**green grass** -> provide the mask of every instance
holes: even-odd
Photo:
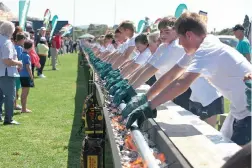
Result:
[[[44,79],[35,79],[35,88],[31,89],[28,101],[28,108],[34,112],[30,114],[20,114],[19,112],[15,112],[14,119],[22,124],[18,126],[4,126],[0,123],[0,167],[3,168],[63,168],[65,167],[76,168],[80,167],[80,158],[81,146],[83,135],[76,134],[81,126],[81,114],[82,104],[87,92],[84,83],[85,79],[83,77],[84,72],[83,68],[78,68],[78,58],[77,54],[60,56],[59,71],[51,71],[51,67],[46,63],[44,74],[48,77]]]

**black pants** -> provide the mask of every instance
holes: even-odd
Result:
[[[157,81],[155,75],[154,75],[146,82],[145,83],[150,86],[151,86]]]
[[[34,78],[34,74],[35,64],[32,64],[32,74]]]
[[[47,57],[45,56],[40,56],[39,54],[40,60],[40,64],[41,66],[39,70],[38,71],[38,75],[39,75],[43,74],[43,70],[46,62]]]
[[[174,99],[173,100],[174,103],[182,107],[187,110],[189,110],[189,103],[191,94],[191,90],[190,88],[182,94],[177,97]]]

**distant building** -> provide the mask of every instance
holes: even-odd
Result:
[[[36,32],[43,26],[43,21],[41,20],[37,20],[29,21],[29,19],[26,23],[26,30],[28,31],[32,29]],[[68,21],[59,21],[58,20],[57,25],[55,29],[55,32],[54,33],[60,32],[58,31],[64,26],[68,24]],[[12,21],[17,27],[19,24],[19,22],[17,21]],[[51,25],[51,22],[50,23]]]

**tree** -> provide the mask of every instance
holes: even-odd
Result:
[[[219,35],[233,35],[233,32],[231,28],[227,28],[225,29],[224,29],[217,33]]]
[[[248,32],[250,23],[248,15],[245,15],[244,22],[243,21],[243,26],[245,30],[246,31],[244,31],[246,36],[248,37]]]

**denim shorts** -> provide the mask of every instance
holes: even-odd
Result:
[[[233,124],[233,134],[231,138],[232,141],[239,145],[244,145],[251,141],[251,116],[248,116],[241,120],[235,120]]]
[[[221,96],[215,100],[210,104],[204,107],[203,107],[201,103],[190,101],[189,104],[189,111],[196,115],[200,117],[201,120],[204,120],[218,114],[223,114],[224,112],[224,98]]]

